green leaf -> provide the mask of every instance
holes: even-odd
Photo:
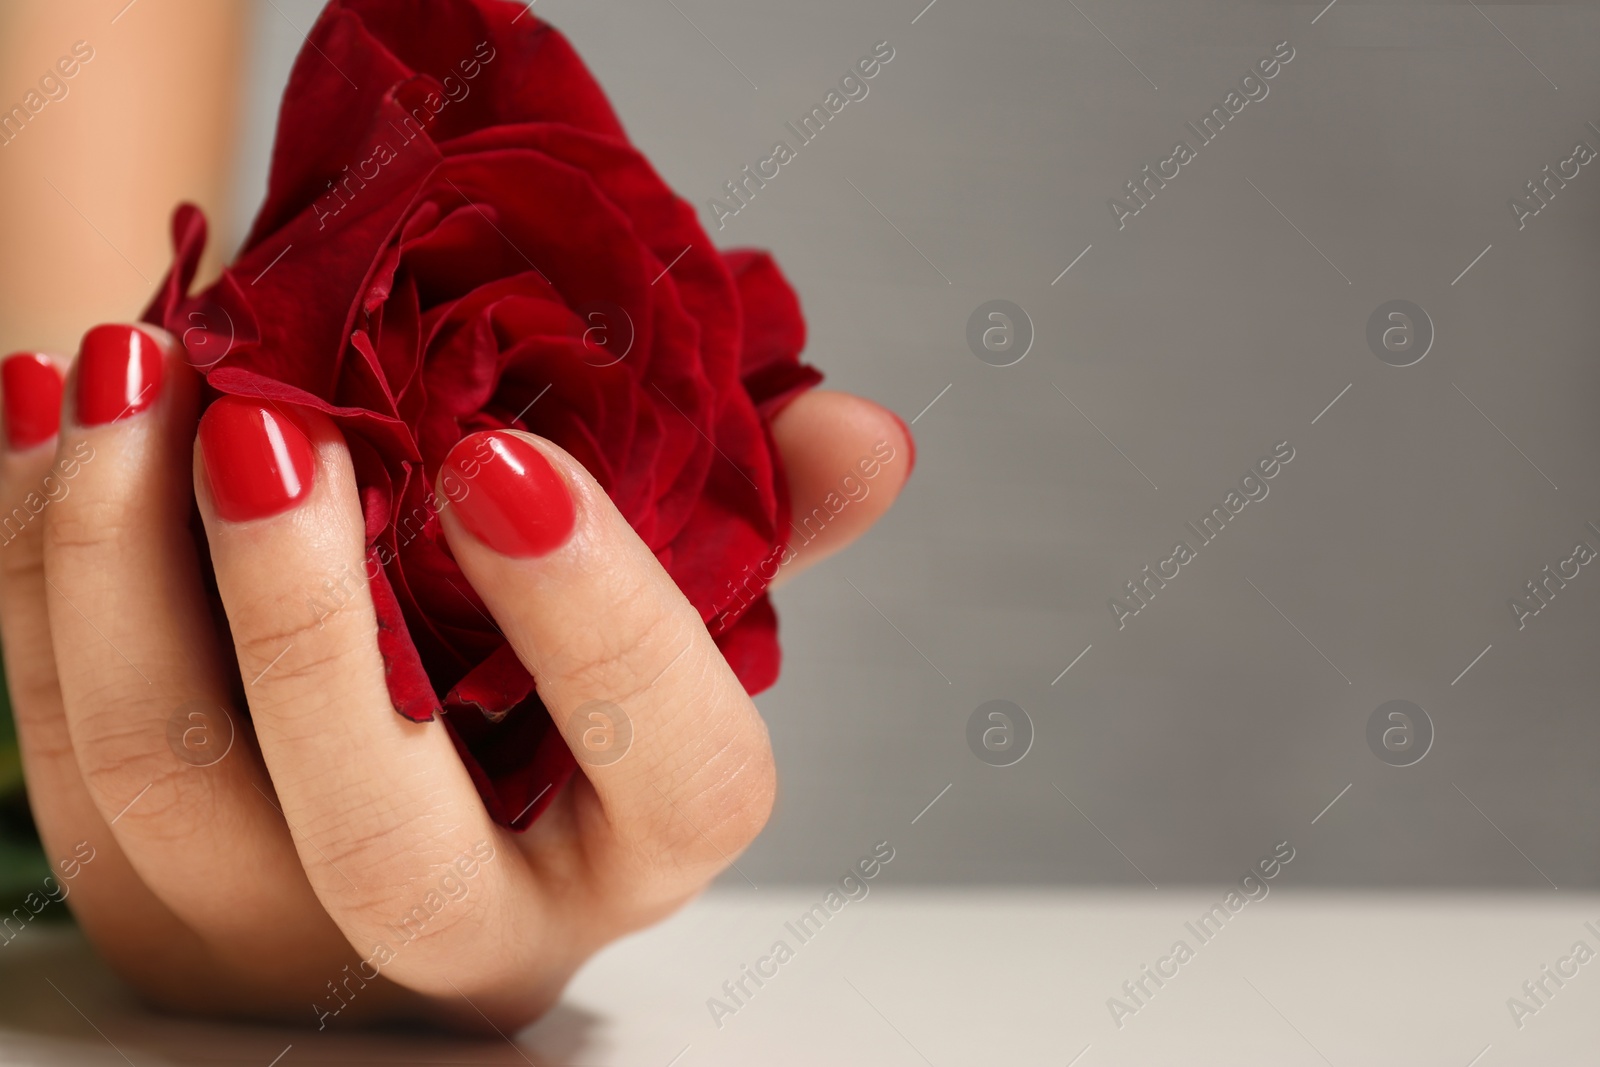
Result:
[[[7,913],[29,893],[38,889],[51,870],[48,861],[29,831],[26,816],[21,814],[15,819],[0,823],[0,901]],[[25,814],[22,768],[7,687],[0,672],[0,805]]]

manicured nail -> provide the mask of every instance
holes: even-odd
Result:
[[[518,559],[545,556],[566,542],[576,523],[575,505],[563,477],[537,448],[513,434],[497,431],[474,434],[457,443],[447,458],[440,476],[440,489],[467,530],[492,550]]]
[[[18,353],[7,357],[0,366],[0,381],[3,385],[4,407],[7,441],[12,450],[30,449],[53,438],[58,430],[63,384],[60,372],[50,357],[35,353]]]
[[[163,360],[161,348],[151,336],[134,327],[125,325],[103,325],[90,330],[83,339],[79,356],[76,406],[78,423],[85,426],[98,426],[130,417],[150,407],[158,397],[163,378]]]
[[[304,433],[289,418],[258,401],[228,395],[211,404],[200,422],[199,437],[208,481],[218,516],[230,522],[243,522],[278,514],[305,500],[311,490],[315,463],[314,449]]]
[[[890,412],[904,434],[908,453],[908,460],[907,479],[909,479],[915,468],[917,457],[917,448],[914,436],[909,426],[897,414]]]

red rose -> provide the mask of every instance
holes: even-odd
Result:
[[[575,764],[524,670],[445,547],[430,487],[444,455],[467,433],[520,427],[554,441],[584,462],[695,606],[750,692],[772,684],[780,662],[775,619],[762,580],[786,545],[788,501],[768,419],[821,376],[798,361],[805,334],[797,299],[764,253],[718,253],[696,219],[629,142],[600,89],[564,38],[518,5],[498,0],[332,0],[297,59],[284,100],[266,201],[239,258],[208,291],[188,295],[205,240],[205,219],[188,205],[174,217],[175,265],[145,318],[177,334],[214,393],[257,397],[325,412],[343,428],[355,462],[367,526],[368,572],[392,698],[399,713],[421,722],[441,713],[494,818],[522,830],[551,802]],[[334,608],[347,576],[328,576]]]

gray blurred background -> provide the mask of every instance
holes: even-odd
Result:
[[[773,249],[802,296],[812,330],[809,356],[836,388],[867,394],[916,422],[918,472],[897,508],[864,542],[779,595],[787,665],[780,685],[760,699],[781,761],[781,807],[729,884],[830,881],[880,839],[894,844],[896,883],[1167,885],[1232,880],[1281,840],[1298,850],[1289,878],[1301,885],[1545,888],[1598,886],[1600,566],[1586,566],[1520,631],[1508,601],[1600,527],[1596,328],[1600,321],[1600,161],[1585,166],[1521,230],[1507,200],[1585,143],[1600,151],[1600,13],[1593,4],[1227,3],[1210,0],[820,0],[800,5],[769,0],[540,0],[533,10],[568,34],[610,94],[633,137],[722,245]],[[238,205],[246,221],[261,197],[277,99],[317,0],[260,3]],[[881,40],[896,53],[869,86],[720,233],[708,203],[747,164],[755,164]],[[1421,306],[1437,332],[1425,359],[1402,369],[1380,361],[1366,341],[1368,317],[1396,298]],[[1024,308],[1037,337],[1021,363],[992,367],[968,348],[968,317],[993,298]],[[1035,739],[1020,763],[995,768],[968,749],[968,718],[996,698],[1025,708]],[[1368,717],[1396,698],[1424,708],[1436,737],[1420,763],[1392,767],[1368,747]],[[1187,531],[1284,440],[1295,456],[1211,545]],[[1284,40],[1295,56],[1209,145],[1188,131]],[[1182,539],[1198,554],[1123,630],[1106,602]],[[1183,139],[1197,155],[1120,231],[1107,201]]]

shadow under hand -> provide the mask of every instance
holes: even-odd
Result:
[[[30,928],[0,950],[0,1047],[23,1063],[87,1065],[159,1062],[183,1065],[209,1065],[221,1062],[298,1067],[321,1064],[464,1064],[574,1067],[592,1048],[601,1018],[579,1008],[558,1006],[536,1025],[507,1040],[470,1040],[417,1031],[293,1028],[208,1022],[160,1015],[139,1004],[73,928]]]

